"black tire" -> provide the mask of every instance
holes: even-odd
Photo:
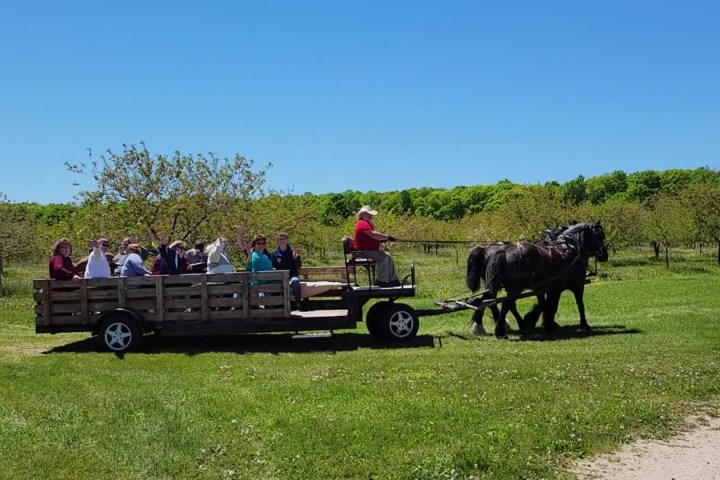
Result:
[[[383,310],[384,315],[381,324],[386,338],[395,341],[402,341],[411,339],[415,337],[419,328],[419,317],[412,307],[404,304],[393,303]]]
[[[102,321],[98,329],[98,334],[103,346],[108,350],[115,353],[123,353],[138,349],[140,344],[142,335],[135,319],[129,315],[123,314],[113,314]]]
[[[386,301],[381,301],[371,306],[366,315],[366,326],[370,334],[375,338],[385,338],[384,330],[382,327],[382,323],[385,316],[384,312],[387,307],[391,306],[391,303]]]

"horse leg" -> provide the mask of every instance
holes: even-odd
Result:
[[[484,314],[485,307],[481,307],[474,311],[471,322],[471,330],[474,334],[479,335],[484,335],[486,332],[483,326],[482,321]]]
[[[555,321],[555,317],[559,304],[560,296],[562,292],[549,292],[547,295],[544,312],[543,313],[543,324],[546,330],[551,331],[555,331],[560,327]]]
[[[544,294],[538,294],[537,297],[537,302],[533,306],[531,310],[526,314],[524,318],[525,328],[530,330],[534,329],[540,316],[543,311],[545,307],[545,298]]]
[[[510,311],[513,315],[518,325],[519,331],[522,333],[524,333],[526,329],[526,325],[524,321],[517,308],[516,302],[514,300],[509,307]]]
[[[508,339],[506,321],[506,316],[509,309],[509,301],[502,302],[500,313],[496,323],[495,324],[495,331],[494,331],[496,338],[501,339]]]
[[[580,317],[580,329],[587,331],[591,330],[586,318],[584,302],[583,296],[584,290],[584,284],[580,288],[573,290],[573,292],[576,302]]]

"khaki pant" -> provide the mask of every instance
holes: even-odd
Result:
[[[376,262],[377,272],[377,276],[376,280],[379,282],[390,282],[398,280],[393,261],[390,255],[383,251],[375,250],[362,250],[362,254]]]

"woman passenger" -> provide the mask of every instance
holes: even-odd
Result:
[[[78,280],[81,278],[77,272],[70,257],[72,250],[71,242],[66,238],[60,238],[53,246],[52,255],[49,261],[49,275],[51,279],[60,280]]]
[[[151,275],[151,271],[147,270],[140,255],[141,251],[141,248],[139,244],[134,243],[127,246],[127,256],[121,267],[121,276],[127,277],[134,276],[142,276]]]

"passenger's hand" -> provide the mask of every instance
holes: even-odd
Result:
[[[293,249],[292,254],[293,254],[293,258],[299,258],[301,253],[300,252],[298,249]]]
[[[88,247],[95,249],[95,248],[99,248],[99,242],[98,244],[97,240],[91,239],[90,240],[86,240],[86,243]]]

